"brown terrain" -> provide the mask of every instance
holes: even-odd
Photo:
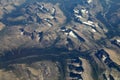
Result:
[[[77,0],[73,2],[67,0],[63,1],[58,0],[56,3],[56,1],[50,2],[46,0],[40,1],[33,1],[29,2],[25,0],[1,0],[0,3],[0,80],[120,80],[120,39],[119,35],[116,35],[116,29],[114,31],[113,27],[109,29],[109,25],[107,25],[97,18],[97,14],[101,13],[105,15],[104,10],[104,4],[99,0],[82,1],[85,5],[78,4]],[[117,23],[115,22],[119,20],[119,9],[117,12],[113,13],[113,17],[109,20],[112,21],[112,25]],[[113,31],[113,34],[110,32]],[[108,21],[107,19],[104,20]]]

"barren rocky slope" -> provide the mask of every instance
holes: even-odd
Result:
[[[120,80],[120,40],[119,14],[119,10],[120,2],[116,0],[116,1],[105,0],[99,1],[101,0],[83,0],[79,1],[79,0],[74,1],[66,0],[60,1],[62,0],[30,0],[32,1],[26,0],[1,0],[0,3],[0,80]]]

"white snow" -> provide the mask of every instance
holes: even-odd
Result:
[[[115,40],[119,43],[120,43],[120,39]]]
[[[23,35],[24,32],[19,33],[22,35]]]
[[[95,32],[96,32],[96,30],[92,28],[92,31]]]
[[[61,31],[65,32],[67,30],[65,29],[61,29]]]
[[[94,24],[94,22],[90,21],[87,22],[90,24]]]
[[[86,1],[90,4],[92,1],[93,0],[90,0]]]
[[[79,12],[79,10],[77,9],[75,9],[73,10],[75,14],[78,14]]]
[[[85,9],[81,9],[81,12],[84,14],[88,14],[88,11]]]
[[[64,34],[68,36],[69,33],[66,33]]]
[[[98,24],[99,23],[94,23],[95,27],[99,27]]]
[[[72,32],[74,31],[70,31],[69,34],[71,36],[75,38],[77,38],[77,36]]]
[[[80,15],[75,14],[76,17],[81,19],[83,17]]]
[[[84,22],[82,23],[90,26],[91,26],[93,25],[87,22]]]
[[[44,7],[42,4],[40,8],[42,10]]]
[[[104,55],[102,57],[103,62],[104,61],[108,58]]]
[[[50,27],[51,27],[53,26],[49,23],[46,24]]]
[[[90,21],[86,21],[88,22],[84,22],[82,23],[90,26],[94,26],[94,22]]]
[[[53,7],[51,13],[54,14],[56,9]]]

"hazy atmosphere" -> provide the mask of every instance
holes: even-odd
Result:
[[[120,80],[120,0],[0,0],[0,80]]]

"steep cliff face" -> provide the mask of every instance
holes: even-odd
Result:
[[[84,80],[120,80],[120,62],[119,64],[120,56],[120,52],[119,47],[120,49],[119,20],[120,16],[119,15],[119,2],[115,1],[103,0],[102,1],[98,0],[80,0],[82,1],[76,0],[77,1],[63,0],[64,1],[58,0],[51,1],[45,0],[30,0],[32,1],[26,0],[1,0],[0,3],[0,71],[1,77],[0,75],[0,80],[65,80],[63,79],[70,80],[74,80],[72,79],[79,80],[77,79]]]

